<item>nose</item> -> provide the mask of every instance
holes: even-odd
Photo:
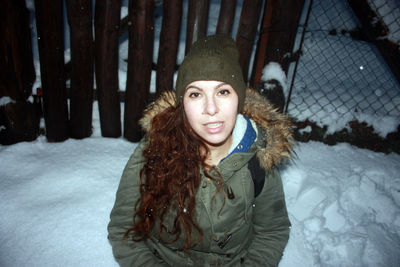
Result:
[[[204,110],[204,112],[202,113],[207,114],[212,116],[215,115],[218,111],[219,110],[218,105],[214,98],[214,97],[210,96],[212,97],[207,97],[206,100]]]

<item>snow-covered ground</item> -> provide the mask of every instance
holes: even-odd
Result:
[[[98,118],[96,114],[94,122],[94,133],[92,137],[82,140],[70,139],[62,143],[48,143],[43,136],[32,142],[25,142],[9,146],[0,146],[0,266],[10,267],[33,266],[116,266],[107,237],[107,226],[116,191],[123,168],[136,145],[122,139],[101,138]],[[400,177],[400,155],[378,153],[353,147],[347,144],[329,146],[315,142],[297,144],[296,149],[297,155],[294,161],[283,167],[281,171],[289,214],[292,224],[291,236],[280,267],[303,266],[400,266]],[[98,114],[96,104],[93,113]]]

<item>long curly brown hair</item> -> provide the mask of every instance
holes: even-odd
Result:
[[[185,115],[182,100],[176,106],[172,105],[154,117],[151,122],[151,130],[147,132],[146,137],[147,146],[143,152],[146,162],[140,173],[140,198],[136,204],[134,216],[134,224],[125,234],[125,239],[133,231],[133,240],[140,241],[150,237],[150,233],[154,226],[157,225],[158,239],[164,242],[161,236],[163,230],[175,238],[167,243],[174,243],[184,232],[185,238],[184,251],[198,244],[202,238],[202,232],[195,219],[195,197],[201,181],[201,167],[206,176],[216,182],[218,186],[214,196],[220,191],[225,195],[222,189],[222,177],[217,171],[218,177],[214,178],[209,175],[210,170],[215,168],[207,164],[206,160],[209,150],[202,140],[192,129]],[[165,226],[163,222],[166,214],[170,208],[175,215],[172,226]],[[192,242],[192,234],[197,230],[198,237],[196,242]]]

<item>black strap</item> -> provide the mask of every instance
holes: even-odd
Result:
[[[256,197],[260,194],[262,190],[264,185],[266,172],[265,171],[260,165],[258,160],[256,156],[254,156],[248,163],[248,168],[251,174],[254,185],[254,197]]]

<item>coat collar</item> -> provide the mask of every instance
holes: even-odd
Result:
[[[294,139],[291,132],[292,124],[288,117],[280,112],[272,104],[256,91],[252,89],[247,89],[244,107],[242,113],[246,116],[254,121],[259,126],[262,131],[258,131],[257,141],[262,143],[262,147],[257,153],[260,164],[266,170],[268,170],[275,167],[284,160],[290,158],[293,152]],[[152,131],[151,124],[152,119],[160,113],[169,107],[177,105],[177,100],[174,91],[164,91],[158,99],[149,106],[144,112],[143,116],[139,122],[144,131],[147,132]]]

